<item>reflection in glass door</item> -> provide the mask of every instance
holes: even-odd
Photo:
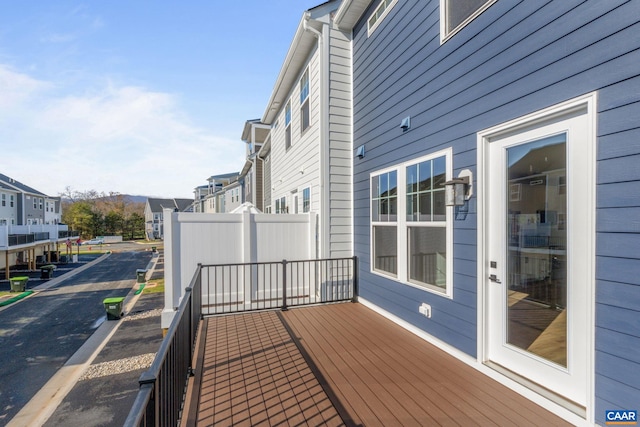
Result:
[[[507,245],[506,276],[507,282],[505,288],[507,309],[506,342],[511,345],[564,367],[567,366],[567,249],[566,142],[566,133],[511,147],[506,149],[507,173],[506,203],[507,211],[506,231]]]

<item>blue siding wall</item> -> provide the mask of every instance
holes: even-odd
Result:
[[[442,46],[439,37],[439,0],[406,0],[398,2],[371,36],[367,36],[366,19],[378,2],[374,2],[354,29],[354,147],[366,144],[366,158],[354,160],[355,252],[360,258],[361,296],[470,355],[476,357],[477,312],[476,277],[477,214],[475,197],[471,201],[467,215],[460,215],[454,224],[454,296],[453,301],[370,273],[370,172],[452,146],[454,174],[467,167],[476,175],[477,132],[586,93],[598,91],[597,247],[596,272],[596,420],[602,424],[605,408],[640,409],[640,377],[630,373],[640,371],[640,115],[640,1],[498,1]],[[421,302],[432,304],[433,317],[428,320],[417,312]],[[411,116],[411,130],[403,134],[399,124],[405,116]]]

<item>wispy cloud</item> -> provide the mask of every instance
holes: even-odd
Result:
[[[211,131],[194,126],[180,108],[179,99],[171,94],[148,90],[143,87],[129,86],[108,82],[83,93],[68,93],[61,95],[62,90],[54,84],[40,81],[0,65],[0,115],[7,119],[0,119],[0,144],[2,172],[51,195],[56,195],[67,186],[80,190],[113,191],[155,196],[184,197],[190,196],[193,188],[204,183],[208,176],[241,168],[243,163],[243,143],[215,135]]]
[[[41,42],[50,43],[65,43],[73,41],[76,37],[72,34],[68,33],[64,34],[60,33],[52,33],[45,36],[40,39]]]

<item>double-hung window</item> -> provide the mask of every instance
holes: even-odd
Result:
[[[286,105],[285,108],[285,148],[288,149],[291,147],[291,101],[289,100]]]
[[[379,274],[392,277],[400,282],[452,297],[451,279],[452,273],[452,208],[445,206],[445,193],[444,184],[451,175],[451,150],[445,150],[371,174],[372,270]]]
[[[310,115],[309,96],[310,90],[309,71],[308,67],[303,74],[300,80],[300,115],[301,133],[305,131],[309,127],[310,123]]]
[[[287,197],[283,196],[280,198],[275,200],[275,208],[276,214],[283,214],[288,213],[288,209],[286,205],[286,198]]]
[[[304,189],[303,190],[303,213],[311,212],[310,211],[310,188],[308,187]]]
[[[6,206],[6,194],[2,194],[2,197],[1,195],[2,200],[1,202],[3,207]]]

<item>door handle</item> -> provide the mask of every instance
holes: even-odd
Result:
[[[494,273],[489,276],[489,280],[495,283],[496,283],[500,284],[501,282]]]

